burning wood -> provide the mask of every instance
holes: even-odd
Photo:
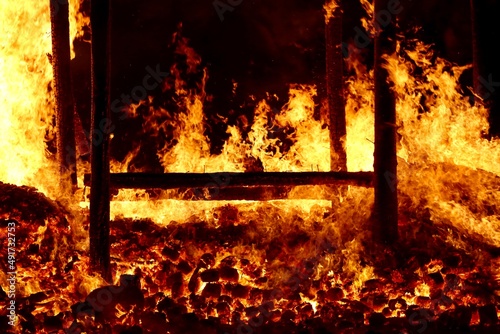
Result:
[[[19,299],[24,327],[45,331],[68,328],[100,333],[108,327],[112,332],[123,333],[136,327],[154,333],[167,332],[184,333],[196,330],[237,332],[250,329],[254,331],[294,331],[300,328],[345,332],[389,329],[414,331],[423,328],[428,332],[443,329],[471,328],[476,331],[491,329],[498,325],[495,306],[498,302],[499,280],[495,270],[498,254],[472,239],[463,241],[476,249],[475,254],[457,247],[450,241],[448,231],[415,216],[415,212],[403,209],[402,219],[409,222],[402,226],[402,242],[390,251],[380,251],[375,259],[365,258],[364,262],[376,269],[375,278],[361,281],[360,289],[355,288],[357,277],[345,265],[350,260],[340,245],[348,241],[325,235],[321,244],[317,239],[321,232],[302,225],[287,226],[278,238],[267,235],[267,221],[248,223],[238,220],[229,224],[198,220],[190,223],[172,224],[162,227],[150,221],[116,220],[112,222],[112,256],[119,272],[136,267],[134,271],[122,276],[115,285],[105,285],[75,294],[70,287],[74,284],[82,289],[88,280],[83,274],[89,259],[85,253],[69,255],[73,250],[59,248],[60,258],[72,258],[71,263],[47,262],[30,262],[33,273],[48,265],[57,270],[64,270],[61,276],[48,275],[40,277],[41,292],[34,291]],[[29,193],[8,185],[10,196],[22,202],[30,201]],[[19,235],[27,235],[25,229],[32,227],[23,223],[28,216],[16,216],[20,223]],[[56,240],[60,239],[62,225],[47,232]],[[419,230],[425,230],[432,238],[411,238]],[[67,295],[75,304],[61,304],[60,295]],[[35,203],[43,203],[43,197],[34,192]],[[393,261],[395,270],[385,271],[388,261]],[[328,264],[332,258],[340,262]],[[55,306],[60,311],[51,313]]]
[[[61,170],[61,191],[72,190],[77,187],[76,162],[76,156],[72,153],[76,151],[74,125],[73,127],[75,108],[73,96],[70,62],[69,9],[68,3],[58,3],[54,0],[50,0],[52,48],[52,60],[54,71],[54,77],[56,97],[56,124],[58,132],[57,137],[57,157]]]
[[[113,188],[124,188],[139,189],[143,188],[152,189],[156,188],[161,189],[186,188],[216,188],[220,189],[236,187],[264,187],[268,186],[273,187],[311,185],[352,185],[369,187],[372,182],[373,173],[369,172],[267,172],[260,173],[253,172],[247,173],[167,173],[163,174],[131,173],[115,173],[111,175],[110,183]],[[90,185],[90,174],[86,174],[84,180],[85,185]]]
[[[51,186],[59,166],[53,160],[51,92],[40,90],[53,80],[49,61],[39,57],[50,50],[50,40],[34,48],[33,33],[49,26],[48,3],[37,3],[25,10],[11,0],[7,10],[0,4],[1,18],[15,17],[31,30],[0,35],[15,47],[1,49],[0,69],[2,78],[17,78],[2,97],[2,120],[9,125],[0,147],[7,158],[0,168],[0,188],[0,243],[10,245],[9,224],[16,221],[16,277],[8,276],[10,262],[2,261],[1,281],[0,302],[8,304],[15,298],[16,322],[12,328],[7,307],[0,311],[0,328],[25,333],[274,333],[461,332],[499,332],[500,257],[498,140],[482,138],[487,131],[487,109],[479,103],[473,105],[461,92],[461,75],[471,66],[457,66],[434,55],[422,41],[396,37],[387,48],[376,39],[376,66],[374,73],[360,50],[346,59],[345,105],[346,119],[346,171],[330,173],[331,131],[320,116],[318,88],[311,83],[290,85],[289,95],[277,109],[275,96],[251,104],[258,106],[249,114],[212,114],[203,108],[213,99],[205,89],[211,73],[179,30],[171,46],[176,59],[158,90],[122,111],[129,118],[117,132],[132,124],[138,133],[121,133],[137,141],[107,168],[106,145],[93,149],[93,180],[79,178],[80,187],[74,195],[62,193]],[[386,192],[398,181],[390,200],[399,197],[399,216],[391,215],[391,241],[396,223],[400,239],[389,247],[372,244],[370,217],[374,203],[374,190],[368,189],[376,173]],[[106,117],[105,36],[93,25],[95,95],[92,127],[97,128]],[[387,22],[382,14],[401,12],[397,1],[361,1],[378,23]],[[373,143],[381,140],[390,143],[390,159],[398,157],[397,180],[394,160],[386,161],[384,152],[377,151],[375,173]],[[106,173],[111,169],[110,185],[127,188],[114,193],[110,208]],[[91,181],[93,206],[90,214],[83,187]],[[206,133],[210,125],[224,132],[216,141]],[[145,80],[129,91],[133,94],[145,90]],[[75,3],[69,2],[70,20],[74,26]],[[99,263],[107,281],[93,271]],[[330,184],[349,184],[338,193]],[[78,161],[78,168],[89,172],[85,161]],[[374,109],[379,127],[374,134]],[[99,241],[89,245],[89,234]],[[13,53],[20,44],[22,57]],[[19,127],[19,118],[30,128]],[[385,167],[394,173],[385,178]],[[189,201],[193,198],[221,201]],[[225,198],[244,200],[228,203]],[[196,188],[208,188],[207,195]],[[239,82],[231,82],[236,92]]]
[[[109,133],[105,130],[100,141],[91,146],[91,173],[92,171],[90,202],[90,227],[89,232],[90,256],[93,269],[98,271],[106,280],[110,281],[112,277],[110,265],[109,242],[109,218],[110,214],[109,201],[110,194],[109,175],[110,171],[109,152]],[[92,106],[91,110],[92,136],[101,129],[109,127],[110,119],[110,103],[109,99],[110,79],[110,35],[110,19],[111,6],[109,0],[98,1],[92,0],[91,4],[92,58],[91,72],[92,78]]]
[[[375,93],[374,104],[375,122],[374,179],[375,199],[373,216],[375,220],[373,229],[374,239],[379,242],[392,243],[398,239],[398,224],[397,169],[396,138],[397,134],[396,125],[396,104],[395,93],[393,89],[394,83],[387,68],[386,57],[396,52],[396,18],[386,9],[392,7],[394,0],[374,0],[374,26],[376,31],[374,50],[374,85]],[[388,14],[383,22],[380,22],[380,17]]]

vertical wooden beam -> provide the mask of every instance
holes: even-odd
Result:
[[[92,268],[101,274],[103,278],[110,282],[112,278],[110,263],[110,241],[109,237],[110,231],[109,225],[110,215],[110,197],[109,176],[110,172],[109,157],[109,134],[102,131],[103,125],[109,122],[109,67],[110,51],[109,24],[110,0],[91,0],[91,30],[92,34],[91,43],[92,84],[91,137],[92,142],[91,149],[91,181],[90,204],[90,260]]]
[[[490,136],[500,136],[500,66],[499,62],[500,56],[497,46],[500,41],[500,24],[497,22],[500,9],[500,2],[487,0],[470,0],[472,30],[473,70],[473,86],[475,95],[478,96],[489,110]]]
[[[52,45],[52,62],[54,74],[54,83],[56,103],[56,126],[57,160],[59,164],[61,173],[61,186],[62,191],[75,190],[77,185],[76,162],[75,148],[74,125],[74,116],[75,108],[72,89],[70,61],[69,8],[68,3],[60,3],[56,0],[50,0],[51,27]]]
[[[394,16],[390,22],[385,22],[384,26],[375,22],[376,28],[374,64],[375,96],[375,140],[374,163],[374,188],[375,194],[373,235],[375,241],[390,244],[396,241],[398,237],[398,215],[397,182],[396,135],[396,116],[395,97],[392,89],[393,85],[390,79],[388,71],[385,67],[386,63],[385,56],[393,54],[396,49]],[[390,0],[375,0],[374,19],[376,20],[377,14],[388,9]]]
[[[472,36],[473,68],[473,84],[474,92],[478,95],[481,91],[481,84],[479,78],[484,72],[484,62],[482,58],[484,57],[484,51],[483,39],[481,38],[482,34],[480,32],[482,25],[480,21],[482,14],[484,15],[481,4],[482,1],[474,0],[470,0],[471,16]]]
[[[343,65],[342,42],[342,0],[328,0],[325,6],[334,6],[334,9],[327,10],[325,28],[326,52],[326,81],[327,101],[329,113],[330,133],[330,143],[331,171],[347,171],[346,160],[346,153],[341,140],[346,134],[345,104],[343,86]]]

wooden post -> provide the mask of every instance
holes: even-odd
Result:
[[[376,28],[374,63],[375,97],[375,140],[374,163],[374,188],[375,194],[373,236],[375,241],[390,244],[396,241],[398,237],[398,215],[397,182],[396,135],[396,119],[395,96],[392,90],[393,84],[390,80],[389,74],[385,67],[386,62],[383,57],[392,54],[396,51],[395,30],[394,16],[390,21],[382,25],[375,22]],[[374,19],[380,13],[387,10],[390,0],[375,0]]]
[[[102,130],[109,127],[109,63],[110,55],[109,24],[110,20],[109,15],[110,0],[91,0],[91,24],[92,38],[91,42],[92,72],[92,94],[91,127],[91,181],[90,204],[90,260],[92,268],[101,274],[104,279],[111,283],[112,275],[110,265],[110,242],[109,238],[110,230],[109,226],[110,214],[110,197],[109,176],[110,172],[109,157],[109,133]]]
[[[74,131],[74,116],[75,108],[72,91],[70,60],[69,12],[68,3],[60,3],[55,0],[50,0],[51,27],[52,47],[52,62],[54,74],[54,84],[56,103],[56,126],[57,160],[59,164],[61,173],[61,180],[60,184],[62,191],[75,190],[77,186],[76,161],[76,155]]]
[[[490,129],[489,133],[491,137],[496,136],[500,136],[500,66],[498,62],[500,54],[496,47],[500,38],[500,26],[497,21],[500,8],[500,4],[498,1],[478,0],[470,0],[472,30],[473,54],[473,82],[474,92],[484,103],[490,112],[489,117]]]
[[[326,54],[326,86],[330,128],[330,141],[331,171],[347,171],[346,160],[346,153],[341,140],[346,134],[345,104],[343,86],[343,65],[342,42],[342,0],[327,0],[325,7],[332,6],[326,13],[325,17],[326,21],[325,26]]]

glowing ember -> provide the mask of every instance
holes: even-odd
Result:
[[[324,187],[298,187],[286,190],[285,200],[261,201],[186,201],[178,197],[196,198],[185,189],[157,192],[146,190],[119,190],[112,201],[111,252],[115,280],[112,285],[89,272],[87,206],[84,189],[77,190],[78,201],[67,194],[58,194],[54,181],[57,169],[49,149],[54,137],[53,122],[52,67],[46,54],[51,52],[48,0],[25,6],[11,0],[0,3],[1,22],[12,22],[0,27],[0,130],[4,135],[0,145],[0,153],[7,158],[0,162],[0,240],[7,240],[7,220],[18,220],[17,284],[18,322],[14,330],[41,333],[57,332],[120,333],[142,330],[146,333],[235,332],[294,332],[305,328],[350,333],[358,331],[412,331],[444,329],[498,329],[500,230],[499,210],[500,142],[483,138],[488,129],[487,110],[482,104],[471,105],[458,80],[469,66],[457,66],[435,56],[430,46],[408,37],[398,43],[398,52],[387,59],[397,96],[398,159],[401,241],[391,249],[368,247],[373,190],[349,186],[339,191]],[[290,84],[288,99],[280,110],[271,107],[270,99],[258,101],[251,123],[247,118],[243,126],[227,125],[227,139],[219,154],[211,153],[211,143],[204,129],[207,123],[204,107],[210,99],[204,87],[211,77],[188,40],[178,32],[173,39],[175,54],[183,56],[183,63],[173,64],[162,91],[174,93],[175,108],[157,103],[155,95],[128,108],[128,116],[143,124],[133,148],[124,161],[112,161],[113,172],[144,171],[135,165],[149,139],[155,143],[158,162],[164,172],[326,171],[330,170],[330,149],[328,128],[317,111],[317,86],[298,83]],[[349,171],[373,170],[373,96],[372,71],[365,66],[359,54],[347,59],[350,76],[346,84],[347,166]],[[71,0],[71,37],[79,36],[88,19],[77,13],[80,3]],[[0,299],[6,300],[7,270],[0,271]],[[337,2],[331,0],[325,10],[335,16]],[[372,3],[362,0],[363,8],[373,17]],[[186,75],[199,75],[196,84],[185,80]],[[3,327],[8,311],[1,310],[0,321]],[[374,32],[368,20],[362,20],[368,31]],[[86,163],[79,161],[79,176]]]

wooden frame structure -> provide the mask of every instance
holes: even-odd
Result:
[[[281,187],[303,185],[355,185],[375,188],[374,222],[373,227],[375,241],[389,243],[397,240],[397,180],[395,144],[396,130],[394,125],[395,109],[388,81],[388,73],[380,65],[384,55],[391,51],[393,47],[389,34],[393,33],[394,26],[384,27],[375,42],[375,90],[377,95],[375,105],[375,157],[374,172],[347,172],[345,164],[345,151],[341,144],[341,137],[345,135],[345,115],[342,86],[342,66],[343,60],[341,50],[342,37],[333,31],[342,25],[338,18],[326,23],[325,35],[327,40],[327,60],[334,63],[327,65],[326,83],[328,95],[338,93],[342,98],[333,98],[329,96],[331,160],[340,163],[339,171],[322,172],[207,173],[134,174],[130,173],[110,174],[109,152],[109,134],[103,134],[102,140],[97,144],[92,145],[91,156],[91,174],[85,174],[85,184],[91,186],[90,203],[90,256],[92,268],[101,274],[104,279],[111,281],[109,238],[110,208],[110,188],[154,188],[169,189],[176,188],[209,189],[215,186],[214,180],[220,180],[225,188],[245,189],[251,187]],[[110,109],[109,89],[110,29],[110,0],[91,0],[92,58],[92,97],[91,134],[99,130],[104,122],[109,121]],[[65,129],[70,117],[60,119],[59,128]],[[386,4],[387,0],[376,0],[375,10]]]

